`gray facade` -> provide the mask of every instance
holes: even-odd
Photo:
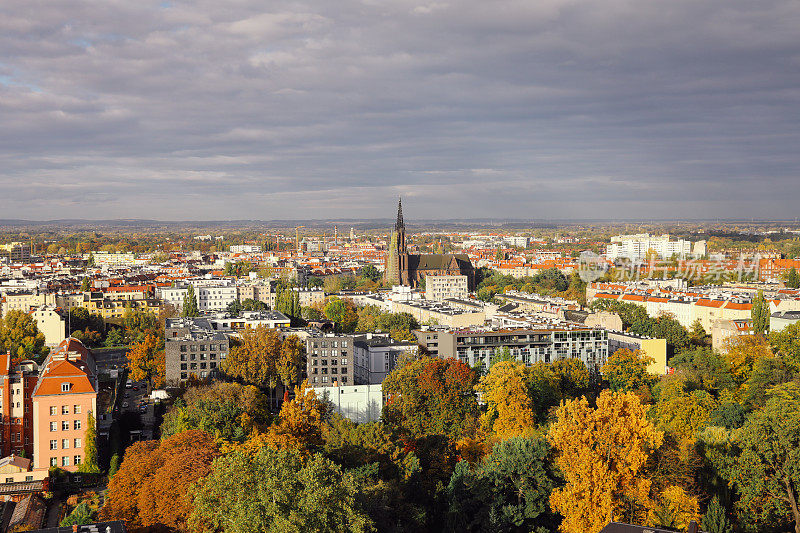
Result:
[[[355,363],[353,355],[353,347],[354,337],[348,335],[320,334],[306,339],[308,386],[313,387],[345,386],[357,384],[355,377]]]
[[[527,365],[573,358],[581,359],[590,370],[599,370],[606,361],[608,354],[608,342],[605,330],[579,327],[535,328],[506,329],[481,328],[458,330],[420,330],[414,331],[419,343],[433,355],[445,358],[457,358],[466,364],[488,369],[496,351],[507,347],[513,357]]]
[[[165,351],[166,381],[168,385],[175,386],[193,376],[198,379],[212,378],[221,372],[221,365],[227,357],[229,350],[229,340],[225,334],[214,330],[209,320],[204,318],[172,318],[166,320],[165,331]]]

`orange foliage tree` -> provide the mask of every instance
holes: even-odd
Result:
[[[535,428],[535,416],[530,398],[528,394],[524,366],[518,362],[504,361],[492,365],[489,373],[481,379],[476,388],[482,395],[482,399],[488,406],[487,412],[483,417],[485,427],[490,430],[501,440],[530,433]]]
[[[283,404],[276,423],[270,426],[264,435],[263,442],[276,449],[288,449],[297,450],[303,455],[322,447],[324,443],[322,434],[323,430],[323,424],[327,416],[327,405],[317,397],[314,391],[305,389],[304,384],[296,388],[295,398]]]
[[[165,378],[165,355],[163,343],[159,338],[151,334],[147,334],[143,340],[132,345],[128,353],[128,357],[130,372],[130,378],[135,381],[147,379],[152,387],[159,387],[163,385]]]
[[[160,443],[153,441],[136,443],[128,448],[120,468],[109,483],[105,504],[100,513],[101,520],[124,520],[131,531],[143,531],[149,528],[166,528],[183,531],[187,530],[186,521],[192,507],[187,497],[189,486],[210,472],[212,462],[220,454],[211,436],[201,430],[191,430],[170,437]]]
[[[246,383],[265,388],[273,389],[281,382],[288,387],[298,383],[301,369],[305,354],[305,348],[300,340],[295,336],[290,336],[282,341],[280,335],[276,330],[260,325],[254,328],[245,328],[242,332],[242,340],[240,344],[232,347],[224,365],[225,372],[229,375],[240,379]]]
[[[596,408],[591,408],[585,397],[562,404],[558,409],[556,422],[549,431],[549,439],[557,451],[557,463],[565,476],[566,486],[553,491],[550,499],[551,507],[565,517],[560,528],[566,533],[596,533],[613,520],[638,518],[629,514],[631,510],[647,503],[650,481],[642,476],[642,470],[651,452],[661,444],[663,435],[646,419],[644,406],[634,393],[616,393],[605,389],[598,398]]]

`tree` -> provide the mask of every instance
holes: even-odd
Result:
[[[523,364],[516,362],[502,361],[493,365],[487,375],[482,378],[476,388],[481,393],[481,397],[488,407],[487,412],[483,416],[485,425],[498,439],[503,440],[512,437],[528,435],[532,432],[535,426],[535,416],[527,389]]]
[[[115,327],[110,329],[110,331],[105,340],[103,344],[107,347],[112,347],[123,346],[125,343],[125,338],[121,328]]]
[[[84,449],[84,457],[82,462],[79,466],[79,472],[86,473],[99,473],[100,469],[98,465],[98,456],[96,426],[96,420],[93,412],[89,411],[87,418],[87,426],[84,437],[85,448]]]
[[[77,505],[68,516],[63,519],[58,526],[66,528],[75,525],[82,525],[91,524],[96,522],[96,512],[91,509],[87,500],[85,500]]]
[[[355,306],[351,300],[332,297],[325,306],[323,311],[326,318],[336,323],[336,327],[337,331],[344,333],[352,332],[356,327],[358,320],[358,315]]]
[[[789,271],[785,275],[785,283],[786,287],[791,288],[800,288],[800,275],[797,271],[795,267],[791,267]]]
[[[282,383],[287,389],[299,384],[303,368],[305,367],[305,358],[306,354],[305,343],[296,335],[290,335],[281,342],[279,358],[276,365],[276,370]]]
[[[768,302],[764,299],[763,291],[759,290],[756,297],[752,301],[751,313],[752,325],[752,330],[754,334],[763,337],[769,328],[770,311]]]
[[[698,346],[709,346],[709,337],[704,328],[700,319],[698,318],[693,322],[689,332],[690,340],[693,345]]]
[[[646,418],[644,408],[636,394],[605,390],[599,396],[596,409],[591,408],[586,398],[565,402],[558,410],[556,423],[551,426],[548,437],[557,452],[556,461],[566,480],[566,486],[554,490],[550,498],[551,507],[565,517],[560,529],[566,533],[598,532],[610,521],[630,518],[635,507],[646,502],[651,482],[642,476],[641,472],[651,452],[661,444],[663,436]]]
[[[624,348],[618,350],[608,358],[607,363],[602,367],[601,372],[608,381],[611,390],[624,392],[648,389],[655,383],[656,377],[648,372],[648,366],[655,361],[640,350],[633,351]]]
[[[691,521],[699,519],[699,505],[696,497],[688,495],[682,487],[678,486],[669,486],[662,493],[651,510],[648,517],[648,525],[658,527],[666,527],[676,529],[681,531],[685,530]]]
[[[241,342],[231,348],[229,355],[223,364],[223,368],[227,375],[241,380],[246,383],[262,388],[275,389],[280,381],[280,375],[278,371],[282,342],[278,332],[263,325],[254,328],[248,327],[241,332]]]
[[[162,340],[150,334],[148,334],[142,341],[138,342],[131,347],[127,355],[130,372],[130,378],[135,381],[147,380],[151,388],[163,385],[165,378],[165,353]]]
[[[719,498],[715,495],[709,504],[701,523],[702,532],[711,533],[732,533],[733,529],[732,525],[729,520],[725,509],[720,503]]]
[[[81,292],[85,292],[89,291],[91,287],[90,283],[90,279],[88,277],[84,277],[82,280],[81,284],[80,289]]]
[[[161,530],[187,530],[186,521],[191,511],[191,503],[186,497],[189,488],[194,482],[210,474],[212,461],[220,454],[211,436],[202,431],[190,430],[170,437],[160,442],[154,441],[136,442],[127,449],[121,466],[109,483],[105,503],[98,516],[102,521],[123,520],[130,529],[157,528]]]
[[[473,389],[477,379],[476,373],[465,364],[457,359],[444,359],[429,357],[422,357],[402,366],[397,366],[384,380],[382,387],[388,399],[383,412],[384,419],[407,435],[415,438],[427,435],[446,435],[456,440],[475,424],[477,415],[477,403]]]
[[[374,282],[379,282],[382,278],[382,274],[375,266],[370,264],[362,268],[361,272],[361,276]]]
[[[791,517],[795,524],[794,531],[800,533],[800,512],[797,489],[800,485],[800,398],[787,399],[782,397],[772,397],[763,409],[750,415],[738,438],[741,454],[734,464],[732,480],[741,494],[740,507],[758,521],[768,522],[772,516],[781,519]]]
[[[787,365],[795,370],[800,371],[800,322],[795,322],[782,330],[771,332],[768,337],[769,343],[774,353],[779,354],[783,358]]]
[[[322,447],[324,443],[322,436],[322,429],[323,423],[327,417],[327,405],[317,397],[313,390],[305,390],[304,385],[296,388],[295,397],[290,401],[283,403],[277,421],[267,429],[265,443],[277,449],[291,449],[305,455]]]
[[[765,357],[773,357],[771,348],[764,337],[760,335],[741,335],[739,336],[731,336],[724,340],[724,345],[723,354],[729,366],[731,372],[738,385],[740,385],[748,380],[755,364],[756,360]]]
[[[181,317],[196,317],[200,315],[193,285],[189,285],[185,294],[181,311]]]
[[[446,492],[448,506],[447,521],[447,530],[455,532],[512,531],[553,531],[557,522],[550,510],[548,500],[558,478],[553,472],[550,446],[544,438],[515,437],[495,444],[491,452],[473,469],[464,460],[457,464],[450,479]]]
[[[189,523],[193,531],[204,532],[224,531],[228,533],[245,533],[258,532],[273,533],[330,532],[361,533],[373,530],[371,521],[360,507],[356,496],[358,488],[351,475],[321,455],[315,454],[304,461],[295,450],[275,450],[265,446],[254,455],[237,452],[218,458],[214,463],[211,473],[192,488],[190,495],[193,505]]]
[[[44,346],[45,340],[44,334],[39,332],[36,321],[27,313],[17,310],[11,310],[6,313],[0,324],[0,350],[10,352],[13,358],[42,360],[49,350]]]
[[[151,335],[159,338],[163,338],[163,327],[160,323],[159,318],[152,312],[148,310],[137,309],[129,306],[124,309],[122,324],[125,332],[125,340],[131,344],[143,341],[147,335]]]
[[[237,299],[228,304],[226,308],[226,312],[233,317],[238,317],[241,313],[243,309],[243,304]]]
[[[658,428],[673,434],[678,438],[684,440],[693,440],[696,432],[707,424],[711,413],[718,407],[718,402],[707,392],[703,390],[693,390],[691,381],[683,374],[676,374],[662,379],[658,386],[658,400],[652,411],[652,417],[656,422]]]

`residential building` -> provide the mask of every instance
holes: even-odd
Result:
[[[12,243],[0,245],[0,256],[8,257],[10,263],[26,263],[31,261],[31,246],[29,243],[19,242],[12,242]]]
[[[692,245],[690,241],[683,240],[671,241],[669,235],[653,236],[646,234],[636,234],[634,235],[619,235],[611,238],[611,242],[606,249],[606,258],[612,260],[623,258],[633,261],[638,261],[646,259],[649,252],[654,252],[659,259],[668,259],[674,256],[683,259],[691,253]]]
[[[659,339],[636,335],[631,333],[619,331],[607,331],[608,345],[608,354],[613,355],[617,350],[626,349],[633,351],[639,350],[654,360],[648,367],[648,372],[658,375],[664,375],[667,371],[667,344],[665,339]]]
[[[443,275],[439,276],[427,275],[425,278],[425,299],[431,301],[442,301],[450,298],[466,300],[468,297],[469,292],[468,287],[468,280],[467,276],[451,276]]]
[[[165,354],[166,382],[170,385],[176,385],[187,380],[192,376],[198,379],[204,379],[213,377],[221,371],[221,365],[227,357],[229,350],[229,340],[226,334],[215,330],[208,318],[168,318],[165,325]]]
[[[76,471],[84,459],[85,443],[85,433],[88,426],[88,416],[96,417],[98,386],[94,356],[78,339],[68,338],[49,354],[41,368],[38,381],[33,391],[33,408],[34,470],[48,469],[54,465],[69,471]]]
[[[31,316],[35,321],[40,332],[44,333],[46,346],[55,346],[62,342],[67,336],[67,313],[63,310],[54,306],[43,306],[31,312]]]
[[[231,253],[259,253],[262,251],[261,246],[257,245],[247,244],[241,245],[233,245],[228,248]]]
[[[418,346],[416,342],[399,342],[386,335],[368,334],[353,338],[353,354],[355,365],[354,371],[355,384],[377,384],[382,383],[388,373],[394,369],[398,359],[402,354],[416,351]]]
[[[290,318],[283,314],[277,311],[243,311],[239,317],[233,317],[227,314],[219,314],[209,320],[212,326],[216,330],[228,330],[239,331],[249,327],[255,328],[261,325],[271,329],[286,328],[290,327]]]
[[[483,325],[486,320],[485,310],[472,310],[461,307],[453,307],[445,303],[435,302],[424,300],[416,300],[412,301],[391,301],[391,311],[395,313],[409,313],[421,324],[439,325],[453,327],[467,327]]]
[[[319,333],[306,339],[307,367],[308,382],[310,387],[333,387],[341,385],[348,385],[359,384],[356,380],[355,365],[353,350],[354,336],[350,335],[323,334]]]
[[[606,331],[566,323],[552,324],[543,323],[536,327],[506,328],[495,328],[479,327],[449,330],[436,328],[414,331],[419,343],[432,354],[443,358],[456,357],[469,366],[479,366],[484,369],[488,369],[493,358],[500,349],[508,348],[511,356],[529,366],[538,362],[551,362],[563,359],[574,358],[581,359],[590,370],[599,370],[607,360],[608,350],[608,341]]]
[[[788,326],[800,321],[800,311],[786,311],[782,312],[777,312],[772,314],[770,318],[770,331],[773,332],[781,331]]]
[[[32,395],[39,378],[39,367],[34,361],[24,361],[12,366],[12,356],[6,353],[0,355],[0,408],[2,412],[2,434],[0,434],[0,448],[3,456],[24,454],[30,458],[34,453],[34,428]]]
[[[238,296],[237,286],[231,285],[223,284],[218,280],[213,280],[218,282],[218,284],[210,285],[199,285],[194,286],[195,296],[198,305],[198,309],[202,312],[225,311],[229,305],[237,300]],[[159,297],[165,304],[169,304],[179,310],[182,308],[185,297],[188,291],[188,287],[165,287],[158,290]]]
[[[713,321],[710,331],[712,339],[712,347],[716,350],[723,350],[726,346],[726,340],[731,337],[748,335],[752,335],[752,320],[748,318],[746,319],[718,319]]]
[[[0,460],[0,485],[6,485],[14,483],[35,483],[37,488],[41,488],[41,481],[50,474],[47,470],[31,471],[32,463],[31,459],[12,454],[12,455],[4,457]]]

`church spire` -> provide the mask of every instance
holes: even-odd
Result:
[[[404,230],[404,224],[402,210],[402,200],[400,197],[398,203],[398,207],[397,218],[395,228],[396,231]]]

